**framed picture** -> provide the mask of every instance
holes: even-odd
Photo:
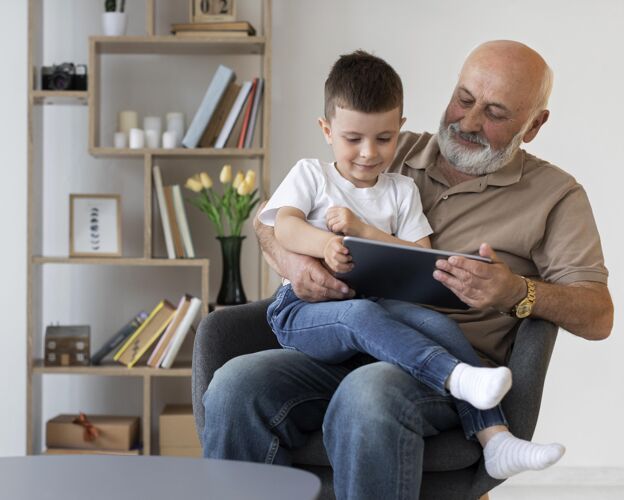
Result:
[[[122,253],[121,228],[121,201],[119,195],[107,194],[70,194],[70,257],[83,257],[87,256],[98,257],[120,257]]]
[[[235,21],[235,0],[190,0],[191,23],[207,23],[214,22]]]

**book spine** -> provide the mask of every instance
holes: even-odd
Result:
[[[201,306],[201,300],[195,297],[193,297],[186,315],[180,324],[167,350],[164,358],[161,364],[161,368],[171,368],[171,367],[186,336]]]
[[[166,318],[162,324],[137,352],[133,359],[127,364],[128,368],[132,368],[141,358],[154,343],[158,338],[165,330],[167,326],[171,321],[175,314],[175,309],[171,308]]]
[[[161,337],[154,350],[148,359],[147,365],[153,368],[157,368],[162,354],[164,352],[166,345],[171,338],[181,319],[179,316],[185,312],[184,305],[187,300],[187,296],[183,295],[179,302],[177,309],[176,307],[175,315],[169,324],[165,332]]]
[[[176,216],[184,248],[186,258],[195,258],[194,248],[189,228],[180,186],[178,185],[173,185],[172,190],[173,202]]]
[[[206,127],[217,107],[219,102],[228,86],[235,76],[233,71],[226,66],[220,65],[215,74],[197,111],[182,141],[183,145],[188,148],[195,148],[199,142]]]
[[[167,209],[166,202],[164,195],[162,176],[159,166],[154,166],[153,170],[154,186],[162,223],[167,255],[169,259],[175,259],[175,251]]]
[[[152,320],[156,315],[165,305],[164,301],[161,301],[151,312],[147,319],[143,322],[139,328],[132,334],[122,346],[114,355],[114,361],[118,361],[119,359],[132,343],[136,339]]]
[[[253,82],[248,101],[246,107],[241,133],[239,137],[237,147],[242,149],[244,146],[245,138],[249,124],[254,98],[257,88],[258,82],[258,78],[255,78]]]
[[[244,82],[226,120],[224,125],[215,143],[215,148],[220,149],[224,148],[243,106],[251,88],[252,83],[249,81]]]
[[[167,208],[168,216],[169,217],[175,252],[177,258],[184,258],[184,250],[180,234],[178,223],[174,206],[171,186],[164,186],[164,194]]]
[[[262,101],[262,97],[264,88],[264,79],[260,78],[258,84],[254,98],[250,121],[248,130],[245,139],[245,148],[251,148],[252,144],[257,121],[259,108]]]
[[[142,311],[138,315],[125,325],[107,342],[93,355],[91,357],[91,365],[99,365],[104,358],[111,352],[120,346],[124,340],[134,333],[139,326],[144,322],[148,315],[146,312]]]

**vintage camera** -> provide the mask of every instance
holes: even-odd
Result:
[[[87,90],[87,69],[86,65],[76,65],[72,63],[64,63],[59,65],[46,66],[42,66],[41,73],[41,78],[42,90]]]

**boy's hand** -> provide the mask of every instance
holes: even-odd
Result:
[[[366,225],[349,209],[345,207],[332,207],[328,209],[326,216],[326,221],[328,229],[332,232],[337,234],[341,234],[349,236],[362,236],[366,227]]]
[[[326,244],[324,250],[324,258],[327,265],[332,271],[339,273],[344,273],[350,271],[354,265],[351,262],[351,257],[347,248],[343,244],[343,238],[339,236],[334,236]]]

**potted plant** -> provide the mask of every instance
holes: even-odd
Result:
[[[127,21],[125,10],[125,0],[105,0],[105,11],[102,15],[102,28],[105,36],[120,36],[124,35],[126,31]]]

